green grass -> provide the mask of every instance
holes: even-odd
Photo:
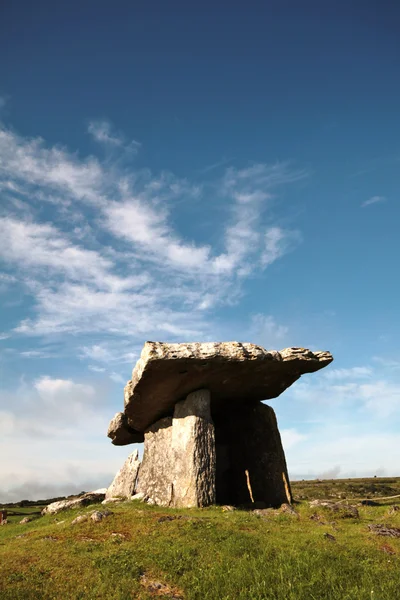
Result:
[[[113,514],[99,523],[87,522],[72,526],[71,521],[79,514],[102,508],[94,506],[44,517],[25,525],[13,523],[0,528],[0,558],[2,570],[0,581],[0,600],[97,599],[117,600],[183,597],[188,600],[400,600],[400,539],[380,537],[368,532],[368,524],[381,523],[400,528],[400,511],[390,516],[388,509],[396,500],[375,507],[359,506],[360,519],[347,518],[323,508],[311,508],[305,498],[296,507],[299,517],[271,510],[264,517],[245,511],[223,512],[221,508],[175,510],[149,506],[136,502],[127,502],[111,507]],[[400,479],[391,484],[380,480],[351,481],[356,490],[346,490],[350,485],[349,479],[340,486],[340,494],[359,494],[359,485],[399,485]],[[320,482],[298,482],[293,485],[295,495],[315,497],[315,488],[320,489]],[[164,589],[164,596],[148,590],[141,583],[143,574],[148,581],[156,580],[169,586]],[[337,479],[333,485],[323,482],[330,495],[337,484]],[[325,537],[325,533],[333,534],[335,541]],[[160,519],[165,516],[178,518],[171,520]]]

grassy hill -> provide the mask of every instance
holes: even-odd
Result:
[[[392,528],[400,528],[400,511],[391,509],[400,499],[378,500],[379,506],[359,505],[356,499],[400,494],[400,478],[382,479],[359,480],[306,481],[293,483],[296,514],[283,511],[225,511],[220,507],[178,510],[155,507],[136,502],[126,502],[108,507],[113,513],[98,523],[89,520],[75,525],[70,524],[75,516],[106,508],[100,505],[38,518],[23,526],[17,523],[23,517],[17,514],[8,525],[0,528],[0,559],[1,563],[0,600],[95,599],[119,600],[155,598],[209,600],[398,600],[400,596],[400,538],[379,536],[369,530],[368,525],[384,524]],[[310,507],[309,499],[324,498],[341,502],[343,509],[333,510],[322,506]],[[358,509],[359,517],[346,508],[347,500]]]

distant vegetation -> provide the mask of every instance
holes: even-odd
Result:
[[[13,516],[8,525],[0,528],[0,558],[2,569],[0,584],[0,600],[100,599],[117,600],[161,598],[199,600],[398,600],[400,585],[400,536],[400,509],[400,498],[381,500],[376,498],[400,495],[400,478],[375,478],[371,479],[293,482],[296,514],[282,510],[247,511],[241,510],[225,511],[220,507],[181,510],[160,508],[136,502],[124,502],[110,507],[112,514],[97,524],[91,521],[70,525],[76,515],[104,508],[100,505],[38,518],[25,525],[18,524],[22,514]],[[9,512],[31,511],[31,515],[38,516],[41,506],[8,507]],[[340,507],[310,506],[310,499],[328,499]],[[377,524],[386,525],[385,536],[378,535]],[[375,502],[361,504],[367,497]]]

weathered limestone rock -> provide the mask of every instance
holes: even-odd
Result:
[[[124,413],[120,412],[115,414],[108,427],[107,435],[112,441],[113,445],[125,445],[133,443],[140,443],[144,441],[144,437],[143,433],[134,431],[128,424],[127,419]]]
[[[110,485],[106,492],[105,499],[118,498],[130,498],[135,492],[135,488],[140,465],[138,450],[136,450],[130,454]]]
[[[254,344],[237,342],[170,344],[157,342],[146,342],[132,374],[132,380],[126,385],[124,395],[126,423],[115,423],[109,435],[115,445],[120,443],[118,439],[126,436],[126,427],[130,428],[131,432],[141,432],[161,418],[170,415],[176,402],[182,400],[190,393],[199,389],[208,389],[211,394],[211,413],[240,402],[251,403],[277,397],[303,374],[314,372],[329,364],[333,359],[329,352],[315,352],[302,348],[290,348],[280,351],[268,351]]]
[[[215,503],[215,451],[214,428],[210,412],[210,395],[208,390],[198,390],[176,405],[173,417],[166,417],[156,422],[146,431],[143,461],[140,469],[137,490],[159,505],[178,507],[200,507]]]
[[[79,497],[55,502],[51,503],[44,508],[41,512],[42,515],[51,514],[55,514],[63,510],[71,509],[89,505],[102,502],[105,498],[105,493],[88,492]]]
[[[277,507],[284,503],[291,503],[291,493],[285,457],[274,411],[270,406],[260,403],[250,406],[242,405],[237,412],[231,412],[220,416],[215,423],[216,431],[217,477],[217,500],[218,504],[251,505],[263,503],[268,507]]]

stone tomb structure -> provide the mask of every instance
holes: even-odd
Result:
[[[162,506],[185,507],[201,507],[216,503],[234,505],[262,504],[275,507],[292,500],[285,458],[275,414],[271,407],[260,402],[277,397],[304,374],[316,372],[334,360],[329,352],[315,352],[302,348],[289,348],[279,352],[268,350],[253,344],[236,342],[171,344],[147,341],[124,391],[124,412],[116,414],[109,424],[108,435],[116,446],[145,441],[142,463],[138,466],[136,457],[134,472],[128,485],[129,490]],[[128,458],[126,465],[128,470],[123,476],[125,488],[132,459]],[[114,495],[120,495],[115,480],[110,488]]]

